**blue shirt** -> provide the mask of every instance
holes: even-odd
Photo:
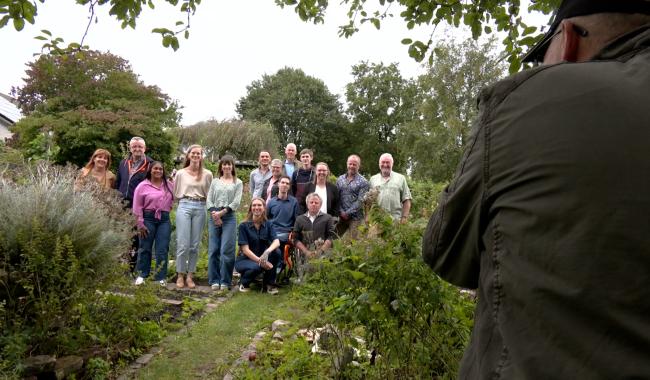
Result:
[[[285,199],[280,199],[277,197],[273,197],[267,206],[267,217],[272,224],[276,233],[288,233],[293,229],[298,212],[298,203],[295,197],[290,195]]]
[[[353,220],[360,220],[363,216],[363,211],[361,204],[366,193],[369,189],[369,183],[364,177],[357,173],[352,181],[348,181],[347,174],[341,175],[337,180],[336,185],[339,190],[340,208],[340,212],[345,212]]]
[[[261,225],[259,230],[257,229],[252,221],[246,221],[239,224],[238,243],[239,246],[248,245],[249,249],[258,256],[261,256],[277,237],[274,229],[270,221],[266,221]],[[236,260],[243,260],[248,259],[246,255],[241,251]]]

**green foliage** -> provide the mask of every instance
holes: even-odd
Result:
[[[258,345],[257,349],[258,355],[255,361],[255,367],[251,368],[246,366],[236,368],[233,374],[234,378],[250,380],[277,379],[322,379],[329,369],[329,360],[319,355],[315,355],[311,353],[311,345],[302,337],[292,337],[282,342],[270,340],[270,334],[268,334],[268,339]]]
[[[521,8],[519,1],[501,0],[474,2],[460,2],[456,0],[424,1],[402,0],[379,0],[375,1],[357,0],[344,0],[340,3],[348,8],[348,22],[339,27],[339,35],[347,38],[358,32],[360,24],[367,23],[379,30],[384,19],[399,16],[409,30],[417,26],[428,26],[434,31],[439,24],[445,24],[457,28],[463,25],[471,30],[473,39],[478,39],[483,33],[490,34],[494,32],[493,27],[506,35],[502,42],[506,50],[510,72],[516,72],[522,67],[521,60],[522,53],[542,38],[542,33],[531,35],[537,31],[537,27],[529,25],[524,19],[525,10]],[[300,0],[274,0],[278,5],[294,7],[302,21],[324,22],[326,9],[331,5],[328,1]],[[434,50],[435,40],[422,41],[405,38],[401,42],[408,47],[408,54],[419,62],[427,58],[430,64],[435,59]],[[538,11],[547,15],[559,6],[560,0],[541,0],[530,2],[527,11]]]
[[[362,361],[360,367],[351,367],[347,369],[349,377],[380,378],[450,378],[455,376],[461,356],[469,338],[474,304],[431,272],[421,259],[421,228],[411,224],[395,225],[387,214],[374,209],[370,215],[370,223],[364,234],[365,239],[337,242],[331,256],[315,264],[319,269],[311,276],[309,285],[303,288],[303,295],[324,312],[326,318],[342,332],[340,339],[349,346],[358,347],[357,341],[350,337],[355,333],[363,334],[368,349],[376,352],[374,365],[371,360]]]
[[[382,153],[389,152],[396,158],[394,169],[398,171],[404,171],[406,164],[402,158],[407,154],[403,150],[410,150],[408,146],[399,144],[397,137],[402,126],[414,118],[415,114],[416,89],[413,83],[403,78],[396,63],[388,65],[362,62],[352,67],[353,81],[346,86],[346,98],[348,106],[345,112],[350,120],[350,136],[365,136],[356,140],[354,144],[349,144],[348,150],[359,155],[364,159],[377,160]]]
[[[28,157],[50,159],[57,163],[71,162],[79,166],[85,164],[96,148],[105,148],[113,154],[115,167],[122,156],[119,144],[125,145],[133,135],[145,138],[148,150],[155,159],[170,163],[175,149],[175,140],[169,131],[177,127],[179,119],[178,106],[156,87],[144,85],[132,71],[128,61],[109,53],[83,50],[69,55],[43,55],[27,65],[25,84],[12,90],[25,116],[11,130],[17,134],[15,145]]]
[[[104,380],[109,378],[110,370],[110,363],[105,360],[101,358],[91,358],[86,365],[86,374],[89,379],[94,380]]]
[[[40,165],[36,172],[24,171],[22,184],[17,184],[5,178],[0,180],[0,217],[4,222],[0,224],[0,341],[0,371],[19,367],[22,358],[28,354],[66,355],[94,346],[108,348],[108,354],[119,352],[121,347],[144,346],[160,339],[161,331],[145,319],[160,312],[160,302],[149,291],[141,288],[134,298],[105,291],[125,280],[117,257],[128,250],[133,222],[132,216],[122,208],[119,197],[116,193],[99,191],[91,186],[83,192],[73,192],[73,183],[76,172],[70,168]]]
[[[409,148],[404,152],[413,177],[437,182],[450,181],[469,139],[471,126],[477,115],[476,100],[480,90],[501,78],[505,71],[505,67],[494,54],[496,43],[494,39],[482,44],[469,39],[461,43],[451,42],[438,43],[433,53],[435,58],[432,64],[427,66],[427,73],[418,78],[418,117],[413,118],[400,130],[399,145]]]
[[[77,4],[87,6],[90,14],[89,23],[97,20],[94,16],[96,6],[110,6],[109,15],[119,21],[123,30],[127,27],[135,29],[137,20],[146,4],[151,9],[155,8],[153,0],[124,0],[116,1],[76,0]],[[171,47],[175,52],[179,47],[179,42],[176,36],[182,33],[185,39],[189,38],[189,32],[191,16],[196,12],[197,7],[202,0],[164,0],[167,3],[179,9],[185,21],[178,20],[175,24],[177,30],[171,30],[167,28],[155,28],[151,31],[161,35],[163,47]],[[15,31],[21,31],[24,27],[26,21],[33,25],[38,12],[38,2],[28,0],[5,0],[0,2],[0,14],[4,15],[0,19],[0,28],[4,27],[12,20]],[[52,34],[47,30],[41,30],[45,37],[38,39],[45,40],[50,40],[43,45],[43,49],[48,49],[55,54],[66,54],[78,51],[84,41],[78,43],[74,42],[65,47],[58,46],[64,41],[60,37],[52,38]],[[40,3],[45,3],[45,0],[39,0]]]
[[[304,148],[311,148],[315,155],[314,160],[328,162],[333,172],[338,173],[344,170],[349,142],[346,138],[345,121],[341,113],[341,105],[335,95],[331,94],[324,83],[320,80],[305,74],[302,70],[285,67],[272,75],[264,75],[261,80],[253,81],[247,88],[247,95],[241,98],[237,106],[237,112],[245,120],[267,121],[271,124],[282,147],[291,142],[297,145],[299,151]]]
[[[271,125],[267,123],[231,120],[225,121],[209,120],[187,127],[176,129],[175,132],[182,146],[188,146],[194,144],[202,145],[205,153],[209,160],[216,162],[223,155],[230,154],[238,160],[257,160],[260,151],[265,150],[273,154],[278,152],[280,145]]]
[[[415,218],[419,218],[428,221],[434,210],[437,208],[439,195],[447,184],[446,182],[436,183],[423,180],[413,180],[409,179],[408,183],[412,198],[410,214]]]

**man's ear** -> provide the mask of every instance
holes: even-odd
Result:
[[[575,62],[577,61],[580,44],[580,37],[577,32],[572,22],[564,19],[561,23],[562,31],[561,35],[562,41],[562,60],[568,62]]]

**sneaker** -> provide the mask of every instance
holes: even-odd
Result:
[[[160,280],[159,283],[161,287],[166,287],[167,285],[167,284],[166,280]]]
[[[214,291],[220,291],[221,289],[221,285],[217,283],[211,285],[211,289]]]
[[[222,284],[221,287],[221,291],[228,291],[230,290],[228,285],[224,284]]]
[[[274,286],[267,286],[267,293],[273,295],[277,295],[279,292],[278,288]]]
[[[242,283],[239,287],[239,291],[242,292],[248,292],[250,291],[250,287],[245,287]]]
[[[143,284],[144,282],[144,278],[140,276],[138,276],[135,281],[135,285],[138,286]]]

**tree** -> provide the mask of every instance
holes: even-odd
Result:
[[[502,0],[461,2],[457,0],[374,0],[342,0],[341,4],[348,7],[348,22],[339,27],[339,35],[347,38],[359,31],[360,24],[369,24],[379,30],[384,19],[394,17],[397,9],[402,20],[409,29],[422,25],[431,27],[433,31],[439,24],[444,23],[457,28],[462,24],[470,28],[475,40],[484,33],[489,35],[494,32],[493,27],[506,35],[503,41],[510,65],[510,71],[515,72],[520,69],[522,52],[533,45],[542,38],[543,33],[536,33],[539,28],[527,24],[524,20],[525,15],[518,0]],[[137,19],[141,13],[144,5],[154,8],[153,0],[75,0],[80,4],[88,6],[90,12],[89,25],[94,18],[94,7],[109,4],[111,8],[109,13],[122,23],[122,28],[130,27],[135,28]],[[34,24],[37,13],[37,2],[32,0],[0,0],[0,14],[5,14],[0,20],[0,29],[12,21],[15,30],[22,30],[26,22]],[[177,35],[183,33],[185,39],[189,37],[190,18],[195,12],[200,0],[164,0],[177,8],[187,17],[187,21],[177,21],[181,28],[175,31],[165,28],[155,28],[152,32],[161,34],[163,46],[178,49],[179,45]],[[316,24],[324,22],[326,10],[331,4],[326,0],[274,0],[280,7],[291,6],[303,21],[311,21]],[[402,43],[408,46],[409,55],[420,62],[428,56],[430,64],[433,60],[434,54],[432,48],[435,42],[431,39],[424,41],[403,38]],[[543,12],[546,16],[559,6],[560,0],[539,0],[530,2],[527,11]],[[43,46],[48,47],[55,52],[79,49],[83,43],[73,43],[62,49],[57,46],[64,40],[51,37],[50,31],[44,31],[43,40],[51,40]],[[46,0],[38,0],[43,4]]]
[[[397,65],[394,63],[387,66],[382,63],[376,64],[370,64],[363,62],[352,67],[353,81],[346,86],[346,97],[348,105],[346,112],[350,120],[351,135],[356,137],[353,143],[357,152],[363,159],[376,161],[383,152],[391,152],[396,159],[395,170],[401,171],[406,166],[404,160],[400,159],[403,147],[397,144],[396,138],[402,125],[414,117],[414,107],[415,89],[414,84],[402,77]]]
[[[247,95],[239,100],[236,109],[241,118],[248,120],[266,121],[271,124],[281,145],[293,142],[300,148],[313,148],[317,160],[334,164],[337,171],[345,166],[345,153],[342,148],[346,142],[345,120],[341,112],[341,105],[336,96],[330,93],[323,81],[307,75],[302,70],[285,67],[273,75],[264,75],[261,80],[257,80],[247,87]]]
[[[343,0],[340,2],[348,7],[348,23],[339,27],[339,36],[349,37],[358,32],[360,24],[368,23],[379,30],[381,26],[381,22],[398,14],[409,29],[422,25],[429,26],[434,30],[439,24],[444,23],[457,28],[462,24],[470,28],[474,39],[480,37],[482,33],[489,34],[493,33],[492,25],[496,26],[497,31],[504,32],[506,36],[503,41],[510,65],[510,72],[517,72],[521,67],[521,57],[523,52],[542,38],[542,33],[535,34],[538,28],[525,23],[519,0],[470,1],[463,2],[456,0],[377,0],[373,1],[363,0]],[[316,24],[324,22],[325,13],[330,4],[327,0],[275,0],[278,5],[293,7],[303,21],[311,21]],[[435,58],[435,53],[431,48],[435,46],[433,40],[423,41],[404,38],[401,43],[409,46],[408,51],[409,55],[420,62],[428,56],[430,65]],[[538,11],[548,15],[559,6],[560,0],[539,0],[530,2],[528,11]]]
[[[494,38],[483,44],[471,39],[461,43],[449,42],[439,43],[434,50],[435,58],[432,64],[428,65],[427,73],[418,79],[418,93],[420,97],[419,116],[415,118],[404,128],[400,137],[400,145],[408,146],[408,159],[412,174],[416,178],[428,179],[436,182],[449,180],[460,160],[463,151],[469,139],[471,125],[477,114],[476,100],[481,89],[498,80],[505,73],[505,67],[493,53],[496,42]]]
[[[172,101],[155,86],[147,86],[140,82],[127,61],[109,53],[86,50],[66,55],[42,55],[35,61],[28,64],[24,87],[11,89],[26,117],[20,120],[12,129],[18,136],[16,144],[30,157],[40,157],[49,158],[58,163],[70,162],[79,165],[84,164],[96,148],[106,148],[118,159],[123,155],[125,143],[134,135],[145,138],[148,150],[154,158],[170,163],[175,146],[175,139],[168,131],[177,127],[180,117],[176,103]]]
[[[266,123],[231,120],[225,121],[209,120],[197,123],[189,127],[180,128],[175,131],[179,139],[181,146],[188,146],[192,144],[199,144],[203,146],[206,154],[213,161],[226,154],[230,154],[240,160],[257,160],[260,151],[264,150],[274,153],[278,152],[280,145],[270,124]]]

